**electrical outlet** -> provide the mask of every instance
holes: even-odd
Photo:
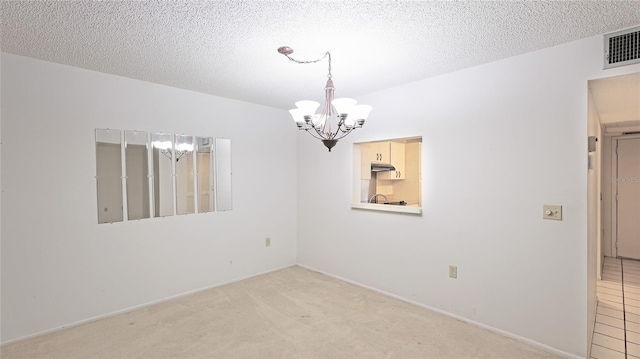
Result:
[[[449,277],[452,278],[457,278],[457,266],[454,266],[450,265],[449,268]]]
[[[271,241],[270,237],[266,237],[265,240],[265,246],[267,246],[267,247],[271,245]]]

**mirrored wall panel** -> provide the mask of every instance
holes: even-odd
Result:
[[[195,172],[194,167],[194,145],[193,136],[185,135],[175,135],[175,140],[174,155],[175,159],[176,199],[176,208],[177,214],[188,214],[195,213],[195,195],[194,176]]]
[[[125,160],[126,176],[125,176],[127,200],[127,218],[130,220],[150,218],[150,187],[148,153],[148,133],[137,131],[124,131],[125,151]]]
[[[174,214],[173,187],[173,134],[155,133],[152,136],[152,167],[153,171],[152,175],[153,181],[153,217],[159,217],[170,216]]]
[[[231,146],[230,139],[216,138],[215,141],[215,168],[214,172],[215,176],[215,196],[216,210],[221,211],[232,210],[232,187],[231,156]]]
[[[196,150],[197,192],[198,213],[210,212],[214,210],[214,201],[213,162],[213,137],[196,137]]]
[[[232,202],[231,143],[229,139],[166,133],[151,133],[143,131],[95,129],[96,155],[96,172],[98,223],[108,223],[168,216],[176,214],[190,214],[232,210]]]
[[[122,172],[121,131],[104,129],[97,129],[95,134],[96,142],[96,171],[98,223],[110,223],[123,221],[123,205]]]

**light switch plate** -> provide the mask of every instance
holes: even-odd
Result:
[[[543,205],[543,219],[560,220],[562,220],[562,206],[556,205]]]
[[[452,278],[457,278],[457,266],[454,266],[450,265],[449,268],[449,277]]]

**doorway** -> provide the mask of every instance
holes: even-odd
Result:
[[[611,195],[612,207],[612,253],[614,257],[640,260],[640,134],[628,134],[614,137],[612,143],[612,162],[614,176],[606,179],[612,187]]]
[[[638,176],[637,171],[632,168],[627,168],[627,164],[640,158],[640,154],[631,139],[640,137],[640,72],[630,74],[592,80],[588,82],[588,135],[597,138],[596,147],[589,152],[588,197],[588,224],[589,244],[594,265],[588,270],[596,272],[597,279],[601,279],[603,257],[621,257],[615,244],[626,246],[622,250],[628,258],[639,258],[632,252],[636,250],[631,241],[640,238],[640,218],[635,211],[637,198],[636,189],[640,184],[633,183]],[[625,163],[618,174],[618,157],[616,151],[624,151],[622,159]],[[622,225],[623,243],[618,242],[618,225]],[[622,222],[617,224],[617,210],[621,205]],[[619,193],[619,184],[624,193]],[[622,149],[617,145],[623,142]]]
[[[587,293],[588,349],[591,353],[593,335],[601,330],[597,326],[596,309],[599,299],[596,290],[601,288],[605,257],[617,257],[622,254],[633,256],[636,249],[632,244],[623,248],[619,255],[616,245],[618,223],[616,213],[619,203],[614,201],[617,193],[617,198],[626,197],[620,208],[632,218],[634,209],[632,203],[635,193],[631,188],[625,188],[621,194],[617,181],[621,175],[629,182],[635,181],[636,174],[624,164],[620,173],[614,163],[618,164],[618,158],[613,156],[613,151],[619,151],[619,138],[631,139],[633,133],[640,132],[640,72],[631,74],[598,79],[588,81],[588,131],[589,141],[587,185],[587,270]],[[640,157],[640,153],[636,151],[635,142],[623,142],[622,162],[633,162],[633,158]],[[626,223],[638,224],[640,220],[637,216],[635,220],[624,217],[622,223],[625,233],[631,233],[630,242],[640,237],[639,230],[632,225],[627,227]],[[632,209],[627,213],[627,207]]]

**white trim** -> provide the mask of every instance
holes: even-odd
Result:
[[[573,359],[579,359],[580,357],[560,350],[527,338],[474,321],[403,297],[351,280],[305,265],[298,263],[294,263],[288,265],[231,280],[210,286],[186,292],[161,299],[130,307],[79,321],[33,334],[3,342],[0,345],[2,346],[67,329],[99,320],[130,312],[142,308],[180,298],[211,289],[238,282],[251,278],[256,277],[281,270],[289,267],[298,266],[366,289],[371,290],[389,297],[447,316],[492,332],[515,340],[540,349],[553,354]]]
[[[352,209],[361,209],[378,211],[391,212],[403,213],[418,214],[422,214],[422,207],[413,206],[409,205],[389,205],[369,203],[353,203],[350,205]]]
[[[125,130],[120,131],[121,141],[121,177],[122,199],[122,215],[123,217],[122,222],[129,221],[128,208],[127,178],[126,163],[126,155],[127,145],[126,141]]]
[[[582,359],[582,357],[569,353],[563,351],[521,336],[499,329],[490,326],[485,324],[432,307],[419,302],[414,301],[401,296],[397,295],[351,280],[305,265],[298,263],[298,266],[354,285],[377,292],[386,296],[441,314],[466,323],[471,324],[494,333],[513,339],[517,341],[540,349],[547,352],[567,358],[576,359]]]
[[[209,286],[175,295],[145,303],[129,307],[105,314],[100,315],[68,324],[58,327],[49,329],[25,336],[0,343],[0,347],[17,342],[48,334],[62,330],[67,329],[92,322],[103,319],[126,313],[143,308],[173,300],[201,292],[207,290],[227,285],[274,272],[297,265],[296,262],[288,265],[250,275],[245,276]]]
[[[611,251],[613,258],[617,258],[617,250],[616,246],[617,242],[617,206],[616,201],[617,195],[616,190],[617,192],[615,181],[609,181],[611,198],[611,235],[610,239]],[[612,136],[611,141],[611,169],[610,176],[612,177],[616,176],[617,172],[617,138]]]
[[[610,135],[622,135],[623,132],[634,132],[639,130],[637,126],[627,126],[625,127],[606,127],[605,132]]]

